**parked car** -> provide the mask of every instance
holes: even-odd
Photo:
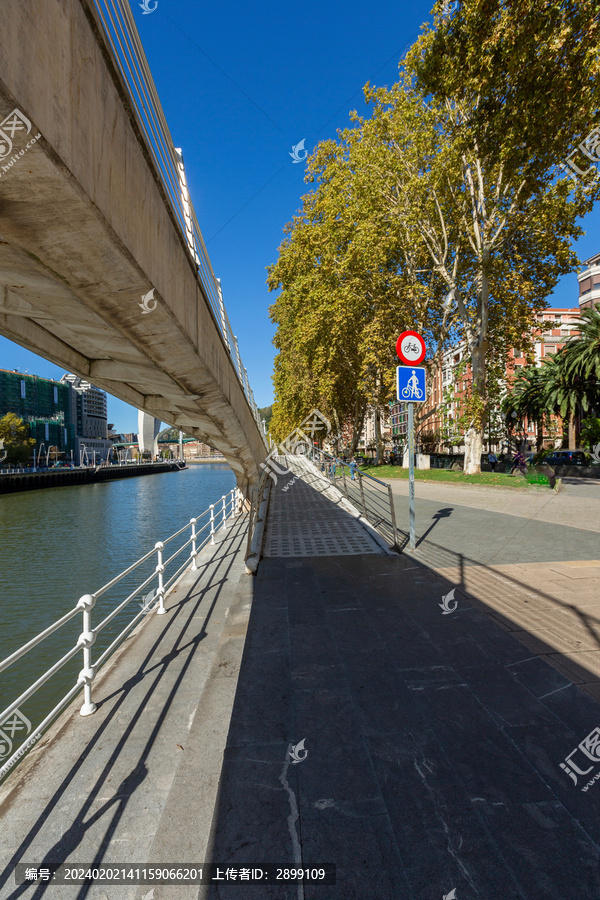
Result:
[[[561,450],[559,451],[555,451],[545,458],[544,462],[552,466],[566,466],[575,465],[582,466],[586,465],[586,454],[582,451]]]

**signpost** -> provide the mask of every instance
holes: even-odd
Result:
[[[397,400],[407,403],[408,411],[409,490],[409,550],[415,551],[415,499],[414,476],[414,453],[415,449],[414,428],[414,404],[424,402],[426,398],[426,370],[417,366],[425,358],[426,348],[424,340],[417,332],[407,331],[401,334],[396,343],[397,355],[404,364],[397,367]]]

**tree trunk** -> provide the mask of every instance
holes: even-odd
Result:
[[[568,419],[568,450],[576,450],[576,440],[575,419],[575,415],[571,412]]]
[[[544,425],[543,418],[539,418],[536,424],[537,428],[536,447],[538,453],[542,451],[543,447],[543,437]]]
[[[483,450],[484,422],[486,415],[486,410],[479,407],[485,400],[485,342],[480,339],[471,349],[472,386],[474,405],[474,414],[464,439],[465,446],[464,469],[464,474],[481,474],[481,457]]]
[[[380,409],[376,405],[374,413],[376,452],[376,465],[380,464],[383,454],[383,443],[381,433],[381,428]]]
[[[465,435],[465,447],[464,468],[463,470],[465,474],[479,474],[481,471],[481,457],[483,450],[483,436],[482,429],[473,424],[468,430]]]
[[[355,412],[354,416],[352,441],[350,451],[350,458],[354,457],[356,450],[364,424],[364,420],[366,408],[366,404],[362,403],[357,400],[355,404]]]

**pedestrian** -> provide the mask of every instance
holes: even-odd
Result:
[[[333,459],[330,465],[330,475],[333,481],[334,478],[335,480],[336,468],[336,461],[334,460]]]
[[[513,461],[513,465],[511,471],[511,475],[518,468],[521,472],[521,474],[525,475],[527,471],[527,465],[526,460],[524,456],[521,452],[515,454]]]
[[[488,455],[488,461],[490,465],[493,474],[494,471],[495,473],[495,467],[498,461],[497,457],[494,453],[490,451]]]
[[[358,465],[355,459],[353,458],[350,464],[351,478],[353,482],[358,469]]]

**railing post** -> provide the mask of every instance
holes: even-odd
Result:
[[[226,494],[222,495],[222,525],[221,527],[225,530],[227,530],[226,521],[227,516],[226,515],[226,502],[225,498]]]
[[[388,490],[390,507],[392,527],[393,528],[394,546],[397,547],[398,545],[398,540],[397,527],[395,513],[395,508],[394,506],[392,489],[390,484],[388,484]]]
[[[230,499],[231,505],[231,513],[230,518],[234,518],[235,514],[235,510],[236,498],[237,489],[238,488],[234,489],[230,492],[231,501]]]
[[[83,622],[82,631],[77,644],[83,648],[83,667],[78,677],[78,684],[84,684],[84,702],[80,710],[80,716],[86,716],[93,714],[97,708],[92,699],[92,683],[96,672],[92,666],[91,649],[97,638],[91,627],[91,611],[96,601],[93,595],[88,594],[81,597],[77,605],[83,612]]]
[[[210,540],[211,545],[215,545],[214,534],[214,504],[211,504],[209,508],[210,508],[210,530],[211,542]]]
[[[363,480],[362,474],[358,470],[359,484],[360,490],[364,517],[367,519],[367,513],[364,493]]]
[[[158,542],[154,545],[157,552],[157,560],[156,573],[158,576],[158,584],[157,595],[159,602],[159,607],[157,610],[157,615],[164,615],[166,611],[164,604],[164,581],[163,577],[164,569],[162,553],[164,546],[163,542]]]
[[[191,538],[192,542],[191,559],[192,557],[192,572],[197,570],[196,556],[197,558],[196,541],[196,528],[195,528],[197,520],[196,518],[192,518],[190,522],[192,530]]]

